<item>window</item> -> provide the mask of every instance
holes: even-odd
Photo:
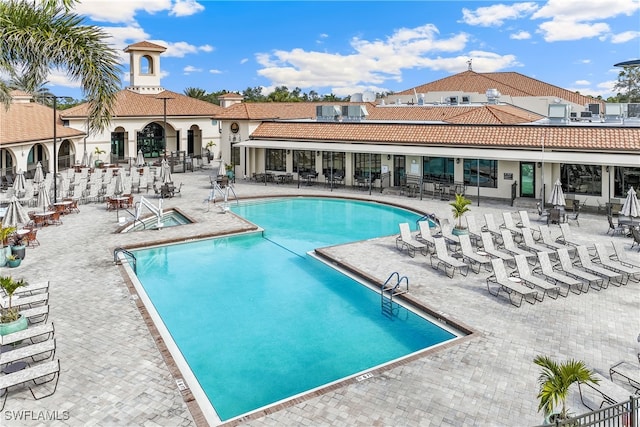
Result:
[[[599,196],[602,194],[602,187],[601,166],[593,165],[583,165],[561,164],[561,181],[563,190],[569,193],[588,195]]]
[[[423,175],[425,181],[444,181],[453,182],[454,178],[454,158],[430,157],[423,157]]]
[[[338,174],[344,176],[345,170],[345,152],[328,152],[326,151],[322,153],[322,168],[324,176],[329,176],[332,169],[334,175]]]
[[[640,191],[638,189],[640,185],[640,167],[615,167],[612,172],[615,171],[614,188],[614,197],[626,197],[630,186],[633,186],[636,191]]]
[[[478,159],[464,159],[464,183],[471,186],[478,186],[478,182],[480,187],[497,188],[498,164],[497,160]]]
[[[293,171],[300,173],[306,173],[310,172],[315,171],[315,151],[307,150],[293,150]]]
[[[111,154],[119,159],[124,159],[125,132],[111,132]]]
[[[381,173],[381,154],[361,153],[354,153],[354,178],[362,177],[367,178],[370,176],[374,179],[380,179]]]
[[[266,149],[266,163],[265,168],[269,171],[275,171],[286,172],[286,151],[283,149]]]
[[[164,151],[164,145],[163,130],[162,126],[156,123],[149,123],[142,131],[138,132],[137,139],[137,151],[142,150],[144,157],[159,157]]]
[[[230,163],[234,165],[239,165],[240,163],[240,147],[236,146],[236,144],[232,144],[231,147],[231,156]]]
[[[153,64],[153,60],[150,56],[146,55],[140,57],[140,70],[141,74],[152,74],[154,73]]]

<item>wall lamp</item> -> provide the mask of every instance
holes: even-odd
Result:
[[[459,164],[461,160],[460,158],[456,158],[456,164]]]
[[[320,156],[321,152],[319,151],[317,151],[316,154],[316,156]]]
[[[610,166],[606,166],[606,170],[605,168],[606,172],[608,172],[610,171]]]
[[[391,159],[391,155],[388,154],[387,156],[387,160],[390,160]]]
[[[291,152],[291,150],[289,149],[288,150],[287,148],[286,153],[288,156]]]
[[[541,162],[537,162],[537,167],[540,168],[541,168],[541,164],[542,166]]]

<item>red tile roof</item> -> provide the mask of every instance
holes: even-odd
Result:
[[[172,117],[185,116],[212,117],[221,113],[225,109],[217,105],[181,94],[166,90],[158,94],[140,94],[126,89],[119,91],[116,95],[117,98],[114,106],[113,117],[158,117],[163,115],[164,111],[164,102],[161,98],[167,97],[171,98],[166,101],[167,115]],[[66,118],[83,118],[87,116],[88,107],[88,103],[85,103],[63,111],[62,117]]]
[[[146,41],[135,43],[127,46],[124,50],[124,52],[128,52],[130,50],[142,50],[155,51],[164,52],[167,48],[163,46]]]
[[[486,93],[486,89],[497,89],[502,95],[518,97],[529,96],[545,96],[556,97],[576,104],[583,105],[590,103],[599,103],[604,105],[604,101],[585,96],[529,77],[515,72],[478,73],[469,70],[467,71],[399,92],[394,93],[400,95],[414,95],[414,93],[421,93],[453,91],[467,93]]]
[[[395,145],[442,145],[467,147],[520,148],[541,148],[543,138],[545,149],[595,151],[640,151],[640,128],[634,127],[584,126],[486,125],[423,124],[354,123],[321,123],[264,122],[251,134],[250,139],[261,139],[338,142],[354,142]]]
[[[47,106],[31,102],[33,103],[17,103],[11,104],[8,110],[3,106],[0,106],[0,145],[13,143],[26,142],[35,142],[48,140],[52,140],[53,136],[53,109]],[[67,138],[85,135],[82,131],[64,126],[60,116],[61,111],[59,109],[56,129],[57,138]]]

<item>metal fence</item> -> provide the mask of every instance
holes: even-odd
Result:
[[[572,427],[576,426],[585,427],[640,427],[640,397],[636,396],[631,396],[630,400],[612,405],[601,409],[576,416],[568,420],[558,421],[554,424],[547,424],[536,427],[551,426],[557,426]]]

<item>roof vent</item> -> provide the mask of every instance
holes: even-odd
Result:
[[[342,107],[341,111],[343,120],[346,121],[359,121],[365,118],[368,114],[365,105],[347,105]]]
[[[500,96],[501,96],[500,92],[496,89],[494,88],[490,88],[492,89],[487,89],[486,94],[488,103],[491,104],[498,104]]]
[[[563,123],[569,123],[570,119],[571,108],[569,104],[556,103],[548,105],[548,117],[551,123],[556,123],[554,124]]]

